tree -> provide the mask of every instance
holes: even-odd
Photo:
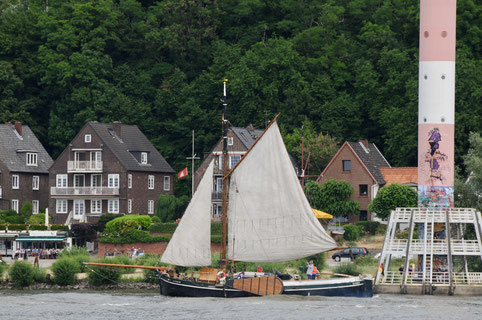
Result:
[[[173,195],[161,194],[159,197],[157,207],[155,212],[155,216],[156,216],[163,222],[168,222],[173,221],[181,217],[190,199],[186,196],[182,196],[178,198]]]
[[[482,136],[478,133],[471,133],[469,137],[470,148],[468,152],[464,157],[464,161],[468,174],[468,178],[464,179],[458,175],[455,182],[455,202],[457,207],[469,207],[476,208],[480,211],[482,211]]]
[[[354,190],[348,182],[344,181],[338,181],[334,179],[330,179],[318,187],[316,182],[310,181],[305,187],[305,193],[309,201],[313,208],[321,210],[338,217],[353,215],[358,214],[360,210],[360,204],[353,200],[349,200],[350,196],[352,195]]]
[[[377,216],[382,219],[387,219],[391,211],[398,207],[417,207],[417,192],[409,186],[407,186],[394,183],[383,187],[378,192],[376,197],[371,202],[368,208],[371,212],[375,212]]]

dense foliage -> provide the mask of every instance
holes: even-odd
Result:
[[[9,277],[13,284],[17,287],[26,287],[32,284],[34,280],[34,272],[33,267],[31,264],[19,261],[15,261],[10,267],[8,273],[9,273]]]
[[[470,148],[467,155],[464,158],[464,162],[470,177],[467,179],[460,177],[460,175],[456,178],[455,185],[455,203],[457,207],[467,207],[476,208],[482,212],[482,138],[480,134],[472,133],[469,138],[470,144]]]
[[[378,192],[376,196],[370,203],[368,208],[372,212],[376,213],[377,217],[383,219],[387,219],[391,211],[396,209],[398,207],[417,207],[417,192],[412,188],[408,186],[394,183],[385,186],[381,188]]]
[[[62,286],[71,285],[76,282],[76,273],[80,273],[80,268],[77,262],[73,257],[66,256],[59,259],[52,265],[52,269],[54,277],[53,279],[54,283]]]
[[[158,199],[157,206],[154,215],[162,221],[160,222],[170,222],[181,218],[189,202],[189,197],[185,195],[178,197],[173,195],[165,194],[161,194]]]
[[[317,134],[329,135],[339,141],[366,138],[375,143],[393,166],[416,166],[417,150],[417,104],[419,0],[374,1],[370,0],[292,0],[270,1],[213,0],[199,1],[176,0],[7,0],[0,5],[0,122],[20,121],[30,126],[55,159],[87,121],[111,122],[115,120],[138,125],[176,170],[184,168],[191,153],[191,131],[195,130],[197,155],[210,150],[220,135],[222,79],[228,77],[228,118],[236,126],[254,125],[259,128],[280,111],[279,121],[283,134],[287,135],[309,121]],[[456,160],[459,165],[468,148],[468,132],[482,132],[481,78],[481,6],[475,0],[459,0],[457,21],[456,110]],[[179,194],[188,194],[189,184],[187,180],[175,185]]]
[[[358,202],[349,199],[353,193],[353,189],[349,183],[345,181],[340,181],[333,179],[331,179],[326,181],[319,186],[316,182],[312,181],[308,182],[305,186],[305,194],[312,208],[318,209],[324,211],[337,217],[353,215],[358,214],[360,210],[360,205]]]
[[[343,226],[344,232],[343,236],[345,240],[350,241],[356,241],[361,238],[362,232],[362,226],[360,225],[347,224]]]

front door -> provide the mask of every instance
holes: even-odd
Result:
[[[78,220],[82,219],[85,213],[85,201],[83,200],[74,200],[74,213],[73,218],[77,220]]]

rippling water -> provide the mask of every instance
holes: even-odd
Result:
[[[482,297],[417,296],[395,295],[377,295],[372,298],[310,297],[284,296],[253,298],[223,299],[205,298],[179,298],[165,297],[153,292],[134,293],[128,292],[63,292],[1,291],[0,296],[0,319],[58,319],[67,320],[114,319],[118,320],[127,319],[145,320],[150,319],[314,319],[402,319],[407,320],[444,319],[482,319]]]

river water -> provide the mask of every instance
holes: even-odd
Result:
[[[128,292],[124,291],[92,292],[79,291],[61,292],[0,291],[0,319],[18,320],[53,319],[69,320],[112,319],[120,320],[127,319],[145,320],[152,319],[321,319],[382,319],[386,320],[397,319],[412,320],[441,319],[482,319],[482,297],[417,296],[399,295],[376,295],[372,298],[312,297],[281,296],[229,299],[201,298],[176,298],[160,296],[157,292]]]

